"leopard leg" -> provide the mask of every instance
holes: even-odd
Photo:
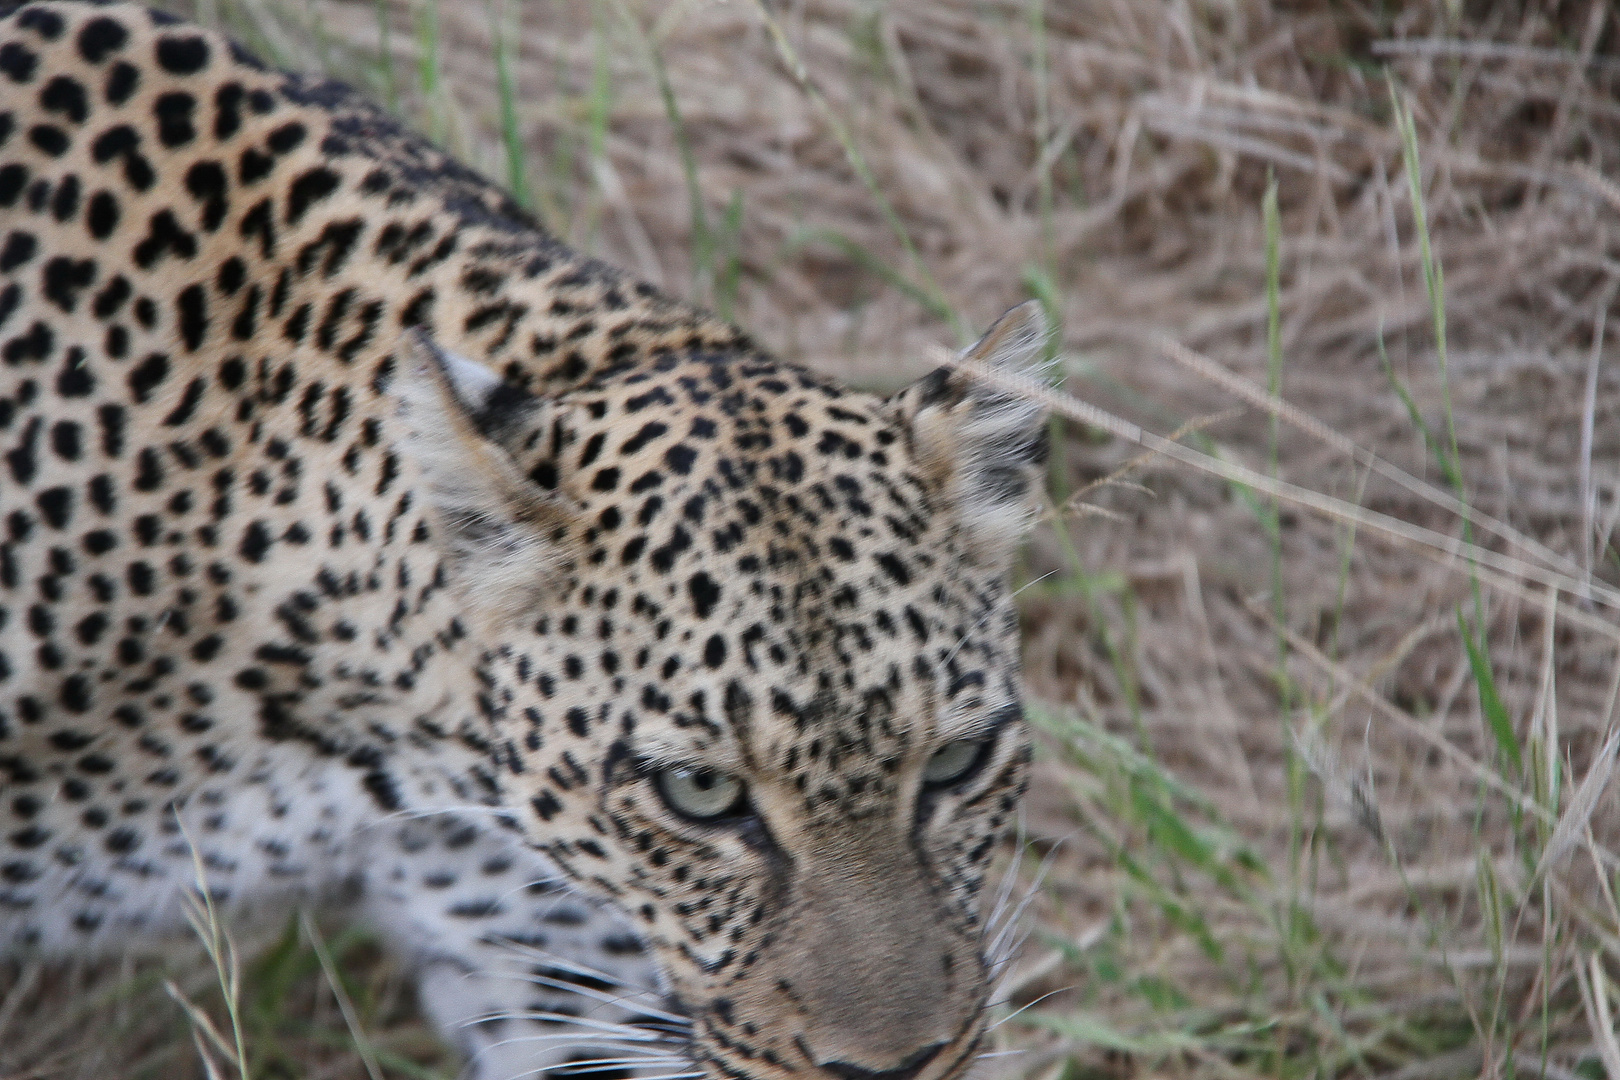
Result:
[[[572,890],[550,862],[496,822],[456,814],[443,814],[375,828],[366,887],[366,913],[417,972],[420,1000],[446,1037],[468,1056],[468,1076],[481,1080],[515,1080],[544,1073],[575,1073],[592,1080],[690,1073],[679,1048],[681,1024],[663,1002],[654,965],[627,920],[617,912]]]

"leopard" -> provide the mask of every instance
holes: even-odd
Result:
[[[421,1008],[477,1078],[580,1074],[758,1080],[953,1080],[980,1066],[1001,962],[993,898],[1030,765],[1012,579],[1021,542],[1041,508],[1048,425],[1044,406],[1015,382],[1038,378],[1051,334],[1031,302],[1007,311],[979,340],[891,394],[854,389],[773,355],[732,324],[568,247],[512,197],[345,84],[270,68],[222,32],[123,0],[35,0],[0,8],[0,956],[100,956],[183,934],[188,896],[232,913],[280,912],[340,896],[412,977]]]

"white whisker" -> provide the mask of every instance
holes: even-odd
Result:
[[[1016,835],[1017,853],[1004,872],[1001,882],[998,884],[996,898],[990,914],[985,921],[983,934],[988,934],[998,921],[1013,890],[1024,859],[1026,847],[1026,834],[1023,814],[1021,807]]]
[[[1060,839],[1043,859],[1036,876],[1023,898],[1006,918],[986,951],[986,955],[991,961],[992,969],[1000,969],[1010,958],[1011,954],[1005,950],[1008,933],[1018,925],[1029,905],[1038,894],[1040,887],[1064,844],[1064,840]],[[1017,944],[1022,944],[1022,938]]]
[[[642,1058],[629,1057],[621,1058],[571,1059],[567,1064],[569,1068],[583,1071],[584,1067],[590,1067],[595,1071],[603,1071],[609,1067],[668,1068],[690,1066],[690,1059],[670,1057]]]
[[[635,1026],[553,1012],[520,1010],[487,1013],[463,1022],[463,1027],[496,1020],[520,1020],[565,1024],[581,1029],[553,1035],[539,1036],[534,1038],[570,1038],[578,1040],[592,1039],[599,1041],[606,1039],[628,1042],[655,1043],[666,1043],[670,1041],[666,1035]]]
[[[1030,1008],[1051,997],[1078,988],[1078,983],[1053,990],[1029,1002],[1002,1018],[987,1026],[986,1031],[992,1031],[1011,1020]]]
[[[506,944],[516,953],[546,964],[552,968],[609,984],[630,992],[617,995],[594,987],[587,987],[549,976],[527,973],[502,976],[550,988],[568,991],[606,1004],[631,1008],[642,1014],[684,1029],[690,1025],[690,1019],[662,1007],[664,1000],[655,989],[631,984],[609,973],[533,945],[513,941]]]
[[[978,632],[1000,610],[998,606],[992,605],[970,630],[961,636],[958,641],[943,659],[942,666],[948,666],[972,635]],[[1026,583],[1015,590],[1008,599],[1008,603],[1024,591],[1059,572],[1054,569]]]
[[[638,1000],[636,996],[645,994],[658,1001],[654,992],[632,988],[633,994],[616,994],[551,977],[529,973],[490,973],[488,977],[505,979],[562,991],[578,995],[603,1004],[633,1009],[645,1016],[662,1021],[673,1029],[682,1030],[690,1026],[690,1021],[686,1018]],[[651,1025],[635,1025],[639,1029],[658,1030]]]
[[[567,1052],[571,1046],[577,1046],[599,1055],[616,1052],[624,1054],[636,1053],[640,1056],[628,1057],[616,1066],[609,1064],[610,1059],[600,1056],[587,1061],[571,1062],[557,1062],[517,1075],[532,1076],[538,1073],[548,1073],[578,1064],[601,1066],[596,1069],[580,1068],[580,1072],[605,1071],[613,1067],[650,1069],[690,1065],[689,1058],[669,1055],[643,1055],[628,1048],[602,1044],[611,1040],[593,1039],[574,1033],[561,1037],[572,1041],[560,1045],[540,1047],[536,1050],[549,1056]],[[550,1043],[559,1036],[514,1036],[484,1045],[475,1056],[487,1054],[498,1048],[525,1044]]]
[[[582,1073],[609,1071],[613,1066],[598,1062],[603,1066],[599,1069],[572,1068],[577,1063],[565,1062],[527,1071],[513,1076],[507,1080],[516,1080],[537,1075],[564,1075],[576,1071]],[[702,1076],[701,1071],[682,1071],[643,1077],[638,1076],[634,1080],[684,1080]],[[675,1065],[689,1065],[690,1061],[683,1059],[671,1059],[644,1062],[626,1063],[631,1067],[667,1067]],[[496,1047],[534,1041],[526,1037],[517,1037],[490,1044],[479,1052],[483,1053]],[[593,1064],[588,1061],[577,1064]]]
[[[627,1066],[639,1066],[650,1067],[656,1065],[664,1068],[690,1063],[672,1059],[653,1061],[606,1059],[569,1060],[561,1066],[554,1066],[550,1072],[569,1074],[599,1073],[623,1068]]]
[[[550,966],[573,974],[630,989],[637,989],[611,973],[576,960],[524,942],[508,940],[505,944],[514,951],[534,959],[546,962]]]
[[[514,818],[511,807],[495,806],[480,804],[457,804],[445,806],[400,809],[380,816],[365,823],[361,828],[372,828],[398,821],[408,821],[424,819],[442,815],[484,815]]]
[[[1015,928],[1022,925],[1023,929],[1012,939],[1005,943],[993,961],[994,977],[999,977],[1021,953],[1024,946],[1035,928],[1033,925],[1027,925],[1015,920],[1010,925]]]

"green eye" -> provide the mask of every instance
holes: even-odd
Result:
[[[964,739],[950,742],[936,750],[924,765],[923,780],[926,786],[938,787],[959,781],[968,775],[981,761],[989,744],[985,741]]]
[[[697,820],[712,820],[735,815],[740,812],[744,803],[744,787],[741,781],[726,774],[702,768],[674,768],[659,773],[656,781],[659,792],[668,806],[678,814]]]

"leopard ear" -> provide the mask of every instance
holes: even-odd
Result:
[[[1033,521],[1041,496],[1043,467],[1047,454],[1047,407],[976,377],[961,367],[940,367],[893,398],[909,433],[912,454],[919,466],[946,481],[957,519],[970,539],[970,552],[989,565],[1005,565]],[[960,358],[968,367],[981,366],[1016,378],[1044,380],[1043,361],[1049,328],[1038,304],[1031,300],[1006,312]]]
[[[505,383],[486,366],[440,348],[422,333],[413,330],[405,345],[403,370],[395,388],[406,433],[403,449],[418,465],[437,520],[438,541],[447,554],[453,574],[475,609],[498,625],[534,609],[563,558],[564,515],[554,497],[525,476],[504,443],[516,433],[544,424],[549,403]]]

